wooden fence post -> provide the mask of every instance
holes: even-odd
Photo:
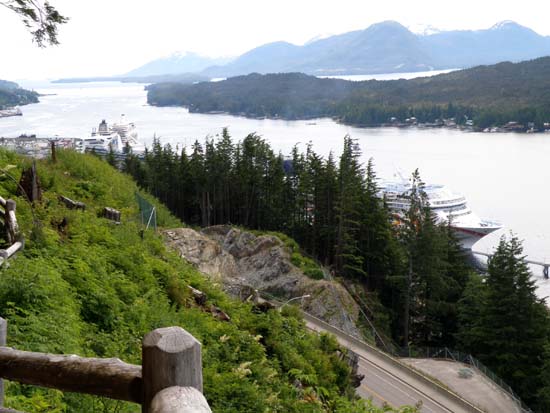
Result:
[[[4,319],[0,317],[0,346],[6,346],[7,340],[7,321]],[[0,377],[0,406],[1,408],[4,404],[3,405],[4,399],[4,387],[2,379]]]
[[[177,386],[182,387],[194,387],[202,393],[203,388],[202,375],[201,344],[190,334],[180,327],[168,327],[154,330],[146,335],[143,340],[142,353],[143,400],[142,405],[142,413],[149,413],[152,400],[158,392],[166,388]]]
[[[7,239],[10,245],[16,242],[19,230],[15,214],[16,206],[16,201],[9,199],[6,201],[5,212],[5,221],[6,233]]]
[[[193,387],[181,387],[174,386],[165,389],[156,394],[152,402],[150,408],[150,413],[212,413],[212,412],[203,394]]]
[[[56,163],[57,162],[56,147],[56,142],[52,140],[50,143],[51,147],[51,157],[52,163]]]

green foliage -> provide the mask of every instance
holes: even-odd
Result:
[[[539,411],[549,411],[548,397],[542,396],[540,392],[545,384],[544,379],[547,374],[542,367],[548,364],[548,354],[547,349],[550,330],[550,313],[544,302],[536,297],[534,281],[530,279],[530,272],[523,258],[521,242],[513,236],[508,240],[502,238],[488,265],[488,273],[485,281],[482,285],[477,281],[470,281],[460,308],[461,331],[459,336],[466,350],[472,353],[477,357],[513,388],[528,405],[537,406]],[[476,309],[478,313],[474,320],[470,317]],[[481,291],[475,292],[476,287]]]
[[[25,105],[31,103],[38,103],[38,93],[24,89],[20,88],[16,83],[0,80],[0,110],[10,107],[21,105]]]
[[[321,279],[325,276],[317,261],[330,268],[334,274],[359,283],[370,292],[375,292],[389,311],[378,319],[382,324],[382,330],[389,331],[386,320],[391,319],[394,339],[407,342],[406,335],[419,345],[453,346],[457,329],[457,303],[462,293],[469,272],[458,244],[449,227],[436,225],[425,198],[411,210],[409,231],[396,231],[389,212],[378,194],[377,180],[372,160],[365,168],[359,162],[360,148],[350,137],[344,137],[344,149],[337,164],[332,154],[325,159],[315,153],[311,144],[307,144],[305,153],[293,148],[290,159],[275,154],[266,141],[255,135],[249,135],[235,144],[225,128],[217,139],[206,139],[204,145],[196,141],[190,150],[176,154],[169,145],[163,147],[157,141],[142,163],[136,158],[127,162],[127,169],[141,185],[161,198],[175,214],[189,224],[203,226],[232,224],[247,227],[260,234],[276,235],[288,249],[292,263],[313,279]],[[404,320],[413,320],[410,335],[404,333]],[[407,279],[409,260],[413,263],[410,283]],[[413,308],[408,317],[403,314],[407,308]]]
[[[434,347],[454,347],[455,337],[458,327],[457,313],[458,303],[464,290],[470,270],[466,267],[464,254],[452,232],[451,225],[437,225],[435,216],[430,207],[419,172],[416,169],[411,178],[411,188],[406,195],[410,205],[408,211],[400,218],[399,233],[399,240],[403,246],[405,255],[401,269],[402,273],[391,277],[390,284],[394,291],[390,298],[398,301],[394,308],[402,314],[398,324],[393,327],[400,330],[400,339],[406,347],[411,344]],[[390,295],[386,291],[383,299],[387,300]]]
[[[459,125],[472,118],[477,127],[501,126],[510,121],[516,121],[524,125],[533,121],[538,129],[543,128],[544,122],[550,122],[549,90],[550,58],[545,57],[530,61],[518,63],[505,62],[489,66],[481,66],[436,76],[405,80],[352,82],[335,79],[322,79],[297,73],[238,76],[221,82],[205,82],[193,85],[163,84],[152,85],[148,89],[148,103],[161,106],[187,106],[190,111],[203,113],[219,111],[248,116],[293,119],[305,119],[317,117],[333,117],[346,124],[373,126],[392,123],[395,117],[397,122],[404,123],[407,118],[416,117],[419,122],[434,122],[454,118]]]
[[[332,79],[320,79],[298,73],[286,73],[263,75],[255,73],[245,76],[239,76],[231,78],[214,89],[209,86],[209,82],[203,82],[196,85],[184,85],[176,83],[164,83],[148,86],[148,104],[163,106],[188,106],[190,111],[201,113],[215,111],[222,111],[235,114],[244,113],[252,117],[264,117],[294,119],[300,119],[326,116],[334,107],[336,102],[346,96],[353,88],[352,82]]]
[[[309,277],[313,279],[319,280],[324,279],[324,274],[322,270],[318,268],[307,268],[304,270],[304,274]]]
[[[117,357],[131,363],[140,364],[142,337],[154,328],[172,325],[182,326],[202,342],[205,395],[214,412],[295,412],[360,411],[362,404],[354,399],[348,366],[339,356],[338,346],[331,339],[309,333],[296,313],[270,311],[258,314],[250,306],[230,299],[176,254],[166,249],[160,236],[149,230],[140,236],[141,225],[134,194],[138,187],[129,178],[95,157],[59,150],[57,164],[45,160],[37,162],[39,176],[46,184],[43,203],[32,206],[15,194],[16,187],[11,179],[0,179],[0,195],[16,199],[18,219],[27,239],[26,248],[2,270],[0,281],[0,315],[9,321],[8,345],[24,350],[104,357]],[[32,413],[66,411],[137,412],[140,407],[127,403],[9,383],[7,391],[7,406]],[[0,150],[0,168],[7,169],[17,180],[24,161],[9,153]],[[142,193],[159,210],[159,219],[166,227],[180,224],[152,196]],[[97,215],[105,205],[122,210],[122,224],[117,225]],[[67,210],[58,200],[58,195],[64,195],[86,203],[86,211]],[[207,293],[208,301],[204,307],[198,306],[190,295],[188,284]],[[232,317],[230,322],[219,321],[207,310],[214,304]],[[294,382],[301,379],[301,388]]]

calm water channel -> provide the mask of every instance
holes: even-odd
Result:
[[[40,136],[83,137],[104,118],[109,122],[117,121],[122,114],[135,123],[142,141],[149,145],[155,135],[164,143],[182,146],[191,144],[194,140],[218,134],[227,126],[234,139],[240,139],[254,131],[269,141],[273,148],[287,154],[294,144],[298,144],[303,148],[310,140],[318,153],[326,155],[332,150],[339,156],[343,137],[348,134],[359,141],[365,161],[373,156],[379,177],[390,179],[398,169],[408,176],[415,168],[419,168],[423,180],[428,183],[442,183],[465,195],[473,211],[482,217],[499,221],[505,228],[484,238],[473,248],[485,252],[490,252],[501,236],[512,231],[524,240],[525,251],[530,259],[550,262],[550,194],[548,190],[550,179],[550,134],[495,134],[471,133],[442,129],[423,130],[419,129],[378,128],[362,129],[338,124],[328,118],[310,121],[257,120],[225,115],[191,114],[184,108],[159,108],[147,106],[143,85],[111,83],[45,85],[35,88],[41,93],[53,95],[40,97],[41,103],[22,107],[24,117],[0,118],[0,136],[11,137],[26,133]],[[550,295],[550,282],[542,280],[540,268],[534,268],[540,296]]]

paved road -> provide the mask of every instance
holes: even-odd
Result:
[[[382,406],[386,403],[393,407],[398,407],[404,405],[415,405],[422,400],[422,406],[421,411],[426,413],[453,412],[444,406],[423,394],[410,385],[389,373],[375,364],[360,356],[358,370],[359,374],[366,375],[357,391],[360,396],[366,398],[372,398],[377,405]]]
[[[358,374],[366,375],[357,391],[359,395],[366,398],[372,398],[375,403],[379,405],[386,403],[392,406],[413,405],[421,401],[422,405],[421,411],[428,413],[462,413],[481,412],[483,411],[463,400],[458,396],[449,392],[445,388],[430,380],[425,378],[396,360],[366,344],[304,313],[304,318],[308,327],[315,331],[327,331],[335,335],[340,344],[358,354],[359,358]]]

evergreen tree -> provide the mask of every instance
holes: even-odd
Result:
[[[336,220],[337,215],[336,208],[338,193],[338,181],[336,164],[335,163],[333,154],[331,151],[322,169],[320,182],[319,195],[316,204],[317,211],[316,218],[320,240],[318,250],[318,256],[327,266],[333,263],[336,240]]]
[[[489,263],[487,282],[487,304],[482,315],[482,331],[484,338],[484,353],[480,357],[519,393],[527,403],[532,403],[538,387],[540,387],[540,369],[544,346],[548,342],[549,318],[548,311],[543,302],[536,297],[534,281],[530,279],[530,273],[522,255],[523,249],[521,243],[515,236],[507,242],[502,238],[495,253]]]
[[[493,255],[489,261],[484,296],[478,321],[464,326],[460,334],[464,343],[476,346],[468,349],[513,388],[527,404],[537,405],[537,393],[542,386],[543,371],[542,367],[550,329],[550,316],[544,301],[536,298],[534,281],[530,279],[530,272],[523,258],[521,242],[514,236],[508,241],[503,237]]]
[[[207,209],[209,205],[207,197],[206,185],[206,180],[204,164],[204,153],[202,145],[196,140],[192,147],[192,152],[189,161],[189,166],[190,180],[192,185],[193,197],[192,203],[194,207],[191,212],[191,222],[204,226],[206,226],[208,222],[208,211]]]
[[[538,390],[536,395],[537,399],[536,403],[532,406],[537,410],[535,411],[546,412],[550,411],[550,343],[545,344],[544,352],[542,358],[542,364],[541,373],[539,378],[542,385]]]
[[[379,196],[379,192],[376,174],[374,170],[374,162],[372,158],[368,161],[365,173],[365,188],[362,201],[362,209],[360,236],[359,242],[364,259],[364,269],[367,275],[367,285],[372,290],[379,290],[383,288],[385,275],[394,273],[396,269],[393,263],[397,260],[396,251],[397,246],[392,231],[390,217],[387,209]]]
[[[457,336],[458,347],[466,352],[478,353],[476,350],[481,348],[483,341],[483,337],[480,331],[480,325],[479,318],[485,305],[486,297],[486,287],[480,275],[476,274],[471,274],[461,297],[458,303],[458,320],[459,326]]]
[[[454,344],[454,337],[457,331],[457,306],[466,282],[468,271],[458,243],[452,233],[450,224],[446,225],[437,223],[418,171],[416,169],[411,178],[411,188],[407,196],[410,204],[409,208],[402,218],[403,223],[400,227],[400,236],[406,255],[407,268],[403,271],[406,275],[394,278],[395,286],[402,292],[398,305],[401,315],[402,340],[405,346],[412,343],[418,346],[449,346]]]
[[[107,162],[112,166],[116,168],[117,167],[116,160],[113,149],[112,145],[109,145],[109,150],[106,157]]]
[[[217,173],[218,183],[218,208],[216,220],[218,224],[226,224],[232,222],[231,211],[232,213],[231,190],[234,184],[235,177],[233,173],[234,163],[234,146],[231,137],[227,128],[223,128],[222,132],[222,136],[216,144],[217,161],[218,175]]]
[[[363,260],[358,242],[360,230],[361,211],[364,188],[363,174],[359,162],[360,153],[358,145],[347,135],[344,139],[344,147],[340,162],[338,177],[338,198],[336,210],[336,221],[337,225],[335,255],[334,261],[336,269],[342,276],[350,278],[366,276],[363,267]]]

